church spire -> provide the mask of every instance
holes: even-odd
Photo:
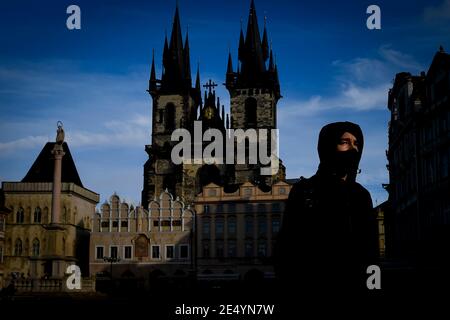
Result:
[[[167,34],[165,39],[163,57],[163,76],[161,80],[161,90],[168,92],[178,92],[181,90],[187,90],[191,89],[192,82],[191,79],[190,54],[189,41],[187,31],[185,41],[183,46],[183,41],[181,29],[180,17],[178,3],[177,3],[173,20],[171,33],[169,43],[167,40]]]
[[[264,61],[265,61],[268,59],[269,55],[268,35],[267,36],[266,22],[267,18],[268,17],[264,17],[264,29],[262,41],[262,49]]]
[[[153,48],[152,57],[152,61],[150,77],[149,85],[149,89],[150,91],[154,91],[156,88],[156,75],[154,59],[154,50]]]
[[[245,43],[243,31],[242,26],[242,20],[241,18],[241,23],[240,36],[239,40],[238,55],[238,59],[241,61],[243,61],[245,57],[244,56],[245,47]]]
[[[195,89],[199,92],[201,93],[200,82],[199,64],[198,62],[197,67],[196,80],[195,85]]]
[[[231,52],[229,52],[227,67],[227,74],[233,73],[233,69],[232,62]]]
[[[188,30],[186,33],[186,36],[184,48],[184,56],[185,74],[186,80],[188,81],[189,87],[191,84],[191,77],[190,58],[189,42],[188,35]]]

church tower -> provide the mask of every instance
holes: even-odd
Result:
[[[254,1],[252,0],[250,9],[245,37],[241,26],[238,54],[237,70],[234,72],[231,54],[229,53],[225,84],[230,94],[231,129],[277,129],[277,102],[281,97],[277,66],[274,60],[272,49],[269,45],[265,21],[262,39],[260,34]],[[236,165],[235,179],[237,183],[252,182],[270,184],[284,176],[284,168],[280,163],[280,169],[276,177],[266,177],[260,176],[260,165]]]
[[[164,43],[161,80],[156,78],[154,55],[153,56],[148,91],[152,98],[153,105],[152,114],[152,138],[151,145],[146,145],[146,151],[149,157],[144,166],[144,184],[142,194],[142,205],[146,208],[151,200],[166,189],[173,195],[178,195],[182,188],[182,168],[173,164],[170,157],[172,147],[177,142],[171,142],[171,134],[175,129],[184,128],[192,132],[194,120],[196,120],[197,114],[201,99],[200,81],[198,71],[196,85],[192,87],[188,33],[183,45],[178,5],[177,5],[173,21],[173,25],[169,43],[166,36]]]

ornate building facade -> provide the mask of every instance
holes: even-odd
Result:
[[[200,77],[198,68],[194,88],[192,84],[190,61],[190,54],[188,34],[183,42],[178,5],[176,9],[170,41],[166,38],[164,43],[162,75],[159,80],[156,76],[154,58],[152,62],[148,91],[152,98],[152,142],[145,147],[149,157],[144,166],[144,183],[142,193],[142,204],[146,209],[152,198],[166,189],[173,195],[183,198],[186,203],[192,203],[197,193],[201,192],[202,187],[212,182],[227,188],[233,188],[247,181],[260,185],[265,188],[276,182],[285,178],[285,170],[280,160],[278,172],[267,176],[262,176],[259,169],[263,166],[259,160],[256,164],[236,164],[228,165],[220,164],[192,163],[185,162],[176,166],[171,160],[171,150],[177,142],[171,141],[172,132],[177,129],[186,129],[194,136],[195,121],[201,121],[203,129],[214,128],[223,133],[227,129],[277,129],[277,102],[281,98],[277,67],[273,58],[272,48],[269,48],[267,31],[265,27],[262,39],[260,34],[254,2],[252,0],[248,20],[246,36],[241,29],[237,71],[233,69],[231,54],[229,55],[226,76],[226,86],[231,96],[230,116],[226,115],[224,109],[214,91],[215,84],[210,81],[205,85],[207,92],[202,100]],[[268,141],[272,138],[269,131]],[[194,150],[194,143],[190,149]]]
[[[140,282],[144,287],[156,278],[165,276],[169,277],[186,276],[193,273],[194,267],[195,249],[194,245],[195,217],[194,211],[188,207],[178,198],[174,199],[166,189],[159,197],[151,201],[147,210],[139,206],[135,207],[124,202],[115,194],[110,197],[110,201],[102,204],[100,212],[96,213],[93,225],[90,244],[90,271],[92,275],[111,277],[122,280],[126,279]]]
[[[427,73],[423,72],[415,76],[405,72],[396,75],[394,84],[389,93],[388,107],[391,112],[391,120],[389,126],[389,148],[387,152],[390,181],[388,188],[389,194],[389,209],[385,214],[387,230],[387,254],[407,259],[425,258],[424,253],[449,258],[450,222],[449,174],[450,144],[450,56],[441,48],[435,55]]]

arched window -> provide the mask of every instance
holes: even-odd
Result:
[[[41,223],[41,216],[42,216],[40,207],[37,207],[34,212],[34,223]]]
[[[19,239],[17,239],[15,243],[14,255],[17,256],[21,256],[22,254],[22,241]]]
[[[166,125],[166,130],[169,131],[174,130],[176,126],[175,121],[175,105],[172,103],[168,103],[166,106],[166,122],[165,127]]]
[[[38,239],[36,237],[33,241],[32,246],[32,256],[36,257],[40,255],[40,243]]]
[[[245,100],[245,123],[246,127],[250,128],[254,128],[256,127],[257,117],[257,102],[255,98],[250,97]]]
[[[17,212],[16,215],[16,223],[24,223],[24,209],[21,207],[20,207]]]

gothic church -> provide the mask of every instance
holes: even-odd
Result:
[[[156,75],[154,57],[152,63],[148,91],[152,98],[153,105],[152,114],[152,137],[151,144],[146,146],[146,151],[149,157],[144,166],[144,181],[142,193],[142,207],[147,208],[149,203],[166,189],[176,197],[179,197],[190,204],[206,184],[213,183],[223,186],[225,190],[235,191],[246,181],[259,186],[263,190],[268,190],[276,181],[285,180],[285,169],[280,160],[278,172],[272,176],[262,176],[260,172],[261,164],[195,164],[184,164],[176,165],[171,161],[171,150],[178,141],[171,141],[172,132],[176,129],[183,128],[189,130],[194,137],[194,121],[201,121],[203,130],[211,128],[217,129],[224,133],[228,129],[277,129],[277,103],[281,96],[277,67],[274,60],[265,24],[262,39],[259,29],[254,1],[252,0],[250,7],[246,35],[241,28],[238,52],[237,70],[233,69],[233,60],[229,53],[225,84],[230,96],[230,114],[225,116],[225,108],[217,97],[214,89],[217,85],[209,81],[203,86],[206,90],[202,99],[202,88],[198,67],[194,87],[192,84],[188,33],[183,43],[178,5],[176,7],[170,39],[165,38],[162,63],[162,74],[159,80]]]

